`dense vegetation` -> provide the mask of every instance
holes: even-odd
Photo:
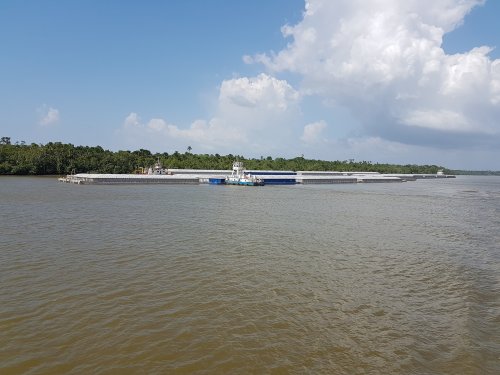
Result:
[[[264,170],[286,170],[351,171],[375,171],[383,173],[436,173],[441,167],[434,165],[399,165],[372,163],[367,161],[357,162],[351,160],[347,161],[327,161],[308,159],[297,157],[291,159],[264,157],[257,159],[248,159],[240,155],[198,154],[193,154],[189,146],[187,152],[159,153],[154,154],[144,149],[133,151],[121,151],[113,152],[99,147],[78,146],[56,142],[50,142],[44,145],[32,143],[28,145],[23,142],[12,144],[9,137],[2,137],[0,141],[0,174],[7,175],[61,175],[73,173],[91,172],[100,173],[131,173],[139,171],[141,167],[147,167],[153,165],[159,157],[163,166],[169,168],[218,169],[231,169],[233,161],[237,159],[244,162],[247,169]],[[445,173],[450,172],[445,169]]]

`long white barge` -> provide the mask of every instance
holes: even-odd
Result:
[[[82,173],[61,177],[57,180],[63,182],[77,184],[98,184],[103,185],[108,184],[167,184],[171,185],[188,184],[208,184],[211,179],[223,179],[227,176],[222,174],[199,173],[193,169],[193,173],[188,173],[168,175],[126,174],[98,174]],[[259,175],[266,185],[322,184],[374,183],[389,183],[411,181],[415,181],[419,177],[375,174],[330,175],[321,174],[317,175],[308,174],[304,175],[298,173],[293,175]],[[444,178],[427,176],[425,178]]]
[[[227,179],[234,175],[234,171],[226,170],[169,169],[163,169],[159,161],[153,167],[149,168],[147,174],[112,174],[80,173],[60,177],[58,181],[77,184],[171,184],[201,184],[205,183],[218,184],[225,184]],[[424,178],[448,178],[456,176],[443,174],[440,170],[437,174],[381,174],[377,172],[348,172],[326,171],[271,171],[247,170],[246,173],[265,185],[323,184],[370,183],[387,183],[411,181]]]
[[[59,181],[64,182],[78,184],[199,184],[199,178],[194,176],[186,175],[159,175],[137,174],[95,174],[81,173],[59,178]]]

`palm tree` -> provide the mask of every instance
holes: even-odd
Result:
[[[188,152],[190,153],[192,149],[192,147],[190,146],[188,146],[187,149]]]

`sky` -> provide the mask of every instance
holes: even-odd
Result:
[[[172,0],[168,1],[96,0],[4,0],[0,2],[0,136],[30,143],[62,142],[118,150],[148,149],[154,152],[185,152],[190,146],[193,153],[241,155],[247,157],[298,157],[328,160],[363,160],[375,163],[433,164],[455,169],[500,170],[500,24],[500,0],[265,0],[243,1],[221,0]]]

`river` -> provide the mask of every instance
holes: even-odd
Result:
[[[0,374],[107,374],[116,373],[179,374],[500,374],[500,177],[459,176],[455,179],[436,179],[394,184],[369,184],[244,187],[230,186],[179,186],[157,185],[123,186],[71,185],[46,177],[0,177]]]

